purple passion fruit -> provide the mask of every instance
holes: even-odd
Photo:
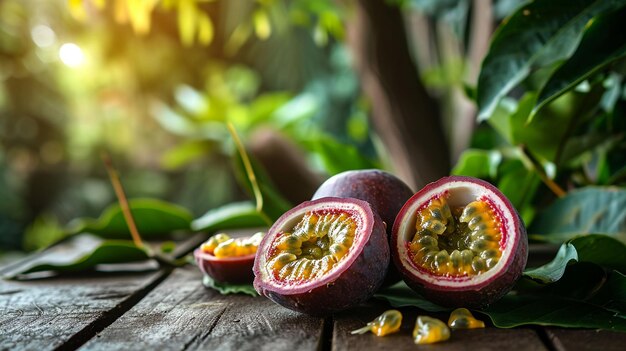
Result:
[[[276,221],[260,244],[254,264],[254,288],[262,295],[287,308],[315,316],[322,316],[353,307],[370,298],[382,283],[390,260],[388,243],[383,223],[377,213],[373,211],[366,201],[329,197],[302,203],[286,213]]]
[[[368,202],[386,224],[386,231],[390,241],[392,228],[395,219],[400,210],[407,200],[414,194],[410,187],[397,177],[389,173],[380,170],[372,169],[367,170],[360,170],[348,171],[340,173],[331,177],[320,186],[313,196],[313,199],[328,197],[354,198]],[[383,285],[386,286],[391,285],[401,280],[401,277],[393,265],[390,265],[388,273]]]
[[[525,228],[518,214],[510,202],[496,187],[482,180],[469,177],[454,176],[443,178],[426,186],[408,200],[396,218],[393,229],[391,251],[393,262],[401,273],[405,282],[413,289],[432,301],[444,306],[479,308],[487,306],[508,292],[521,275],[527,260],[528,241]]]
[[[260,232],[249,237],[237,238],[230,238],[227,234],[221,233],[213,236],[194,251],[194,256],[197,264],[201,271],[212,278],[217,282],[221,283],[240,284],[248,284],[252,283],[254,276],[252,270],[255,255],[260,242],[264,234]]]

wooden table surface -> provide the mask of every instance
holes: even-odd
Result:
[[[626,333],[604,331],[535,327],[500,329],[489,327],[482,329],[454,331],[449,341],[433,345],[416,345],[412,342],[411,333],[417,314],[432,314],[413,308],[401,309],[404,317],[401,332],[384,337],[377,337],[372,334],[351,335],[350,331],[362,326],[390,307],[383,301],[374,299],[359,307],[325,318],[312,317],[283,308],[264,298],[244,295],[222,295],[201,285],[201,274],[194,265],[173,269],[160,268],[135,272],[97,273],[36,279],[25,281],[0,281],[0,350],[199,350],[416,350],[626,350]],[[62,244],[23,261],[0,268],[0,274],[6,274],[44,255],[59,255],[65,251]],[[175,256],[181,256],[189,252],[204,239],[195,237],[179,246]]]

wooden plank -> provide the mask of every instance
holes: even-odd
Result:
[[[550,328],[546,328],[547,336],[554,345],[556,350],[586,350],[593,351],[597,350],[608,351],[621,351],[626,349],[626,333],[615,332],[604,330],[588,330],[572,329]]]
[[[203,287],[201,283],[201,274],[196,267],[187,267],[176,270],[161,284],[128,312],[83,346],[85,350],[125,350],[132,349],[185,350],[204,349],[237,350],[317,350],[322,336],[324,320],[307,316],[284,308],[275,304],[266,298],[243,295],[221,295],[214,290]]]
[[[106,273],[76,273],[59,276],[41,274],[43,278],[24,281],[4,281],[0,283],[0,349],[45,350],[59,348],[72,349],[81,345],[133,306],[169,274],[169,270],[159,269],[155,261],[146,261],[133,264],[104,266],[100,268],[115,271]],[[80,257],[85,246],[94,244],[92,238],[79,236],[59,243],[43,252],[29,256],[0,270],[0,274],[9,276],[27,266],[43,262],[57,262],[65,260],[69,257]],[[202,234],[191,237],[181,243],[170,257],[179,257],[192,249],[205,239],[206,235]]]
[[[395,351],[408,350],[416,350],[419,346],[414,343],[412,337],[412,332],[419,310],[415,308],[402,308],[403,320],[400,332],[382,337],[378,337],[370,333],[359,335],[350,335],[351,331],[362,327],[390,307],[381,302],[371,301],[364,306],[339,314],[335,318],[332,342],[332,350],[391,350]],[[489,327],[483,329],[463,330],[453,331],[450,339],[441,343],[430,345],[419,345],[420,349],[455,350],[547,350],[540,338],[532,329],[500,329]],[[446,322],[448,316],[444,314],[436,314],[424,312],[420,312],[420,314],[438,318]]]
[[[95,277],[75,277],[16,282],[7,280],[0,285],[0,349],[43,350],[53,349],[64,345],[69,347],[82,343],[80,339],[107,322],[107,317],[116,318],[115,313],[108,313],[112,310],[123,310],[127,304],[132,304],[142,296],[143,291],[148,290],[164,275],[160,272],[114,275]]]

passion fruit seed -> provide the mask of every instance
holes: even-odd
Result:
[[[357,225],[355,220],[347,213],[338,211],[323,210],[319,211],[313,211],[305,213],[301,220],[294,226],[292,232],[282,232],[275,242],[273,251],[268,262],[268,266],[274,273],[276,279],[284,281],[294,281],[312,279],[323,275],[334,267],[349,251],[355,237]]]
[[[215,249],[219,244],[224,242],[230,239],[229,235],[225,233],[220,233],[215,235],[210,238],[204,243],[201,246],[201,250],[206,253],[213,254]]]
[[[464,329],[485,328],[484,322],[476,319],[467,308],[458,308],[452,312],[448,321],[448,326],[453,329]]]
[[[258,232],[250,237],[244,238],[231,238],[228,234],[222,233],[215,235],[201,245],[201,250],[206,253],[213,255],[218,258],[233,257],[237,257],[255,254],[264,234],[263,232]]]
[[[402,314],[397,310],[387,310],[379,316],[365,326],[361,328],[355,330],[350,333],[353,334],[363,334],[369,331],[373,333],[378,336],[383,336],[397,332],[400,328],[402,320]]]
[[[413,332],[414,343],[419,344],[430,344],[448,340],[450,337],[450,330],[445,323],[438,319],[426,316],[418,316],[416,322]]]
[[[448,193],[443,194],[430,200],[428,204],[416,212],[416,232],[409,245],[412,261],[416,265],[426,269],[439,276],[461,276],[476,275],[486,272],[497,264],[501,256],[500,241],[502,237],[501,226],[501,220],[497,214],[491,207],[488,201],[481,199],[471,202],[465,206],[451,209],[447,201]]]

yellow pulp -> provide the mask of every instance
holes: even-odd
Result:
[[[444,341],[450,338],[450,330],[445,323],[437,319],[426,316],[418,316],[413,332],[413,339],[416,344],[430,344]]]
[[[453,329],[465,329],[484,328],[485,326],[484,322],[476,319],[467,308],[458,308],[451,313],[448,323],[448,326]]]
[[[431,200],[427,206],[417,211],[416,216],[416,232],[409,245],[412,261],[417,265],[425,268],[436,275],[447,276],[463,276],[480,274],[494,267],[501,257],[500,242],[502,235],[500,231],[500,220],[488,203],[480,200],[473,201],[466,206],[450,209],[445,194]]]
[[[388,310],[366,325],[365,327],[352,331],[351,334],[362,334],[370,331],[378,336],[383,336],[397,332],[400,328],[402,320],[402,315],[399,311],[395,310]]]
[[[333,211],[317,211],[306,213],[300,221],[293,229],[291,233],[287,232],[281,234],[274,243],[274,250],[267,264],[280,280],[293,279],[298,280],[315,278],[321,276],[327,272],[348,253],[353,243],[357,227],[355,220],[348,213]]]
[[[217,234],[210,238],[204,243],[200,247],[203,252],[211,254],[219,258],[234,257],[244,256],[256,253],[257,249],[265,233],[259,232],[250,237],[244,238],[232,238],[227,234],[223,233]]]

